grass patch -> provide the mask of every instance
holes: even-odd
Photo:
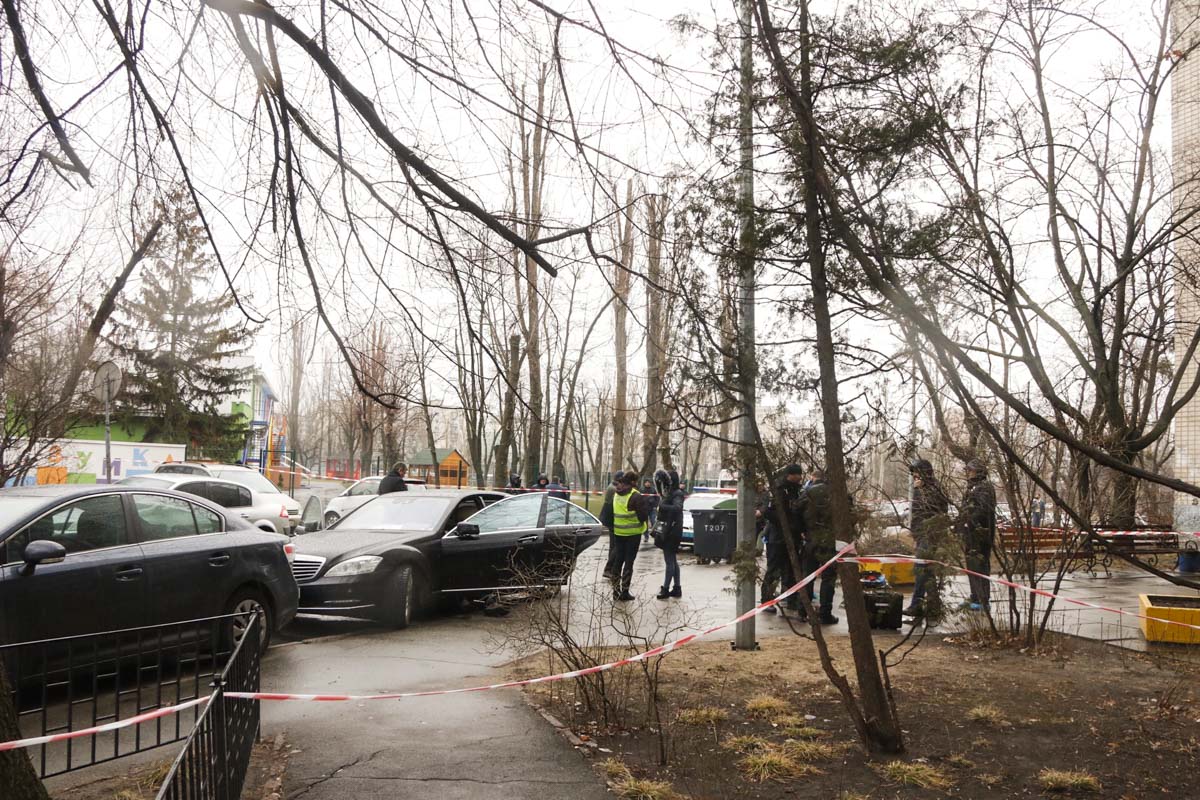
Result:
[[[800,740],[813,740],[823,738],[828,736],[828,732],[820,729],[805,725],[793,727],[785,727],[780,729],[783,734],[789,738]]]
[[[967,718],[972,721],[987,724],[996,727],[1009,727],[1011,724],[1001,710],[995,706],[990,704],[984,704],[967,710]]]
[[[628,767],[621,760],[614,758],[608,758],[598,764],[607,781],[617,783],[631,779],[632,775]]]
[[[669,783],[645,779],[631,778],[614,785],[613,790],[616,795],[624,800],[680,800],[680,797]]]
[[[767,750],[770,746],[770,742],[758,736],[746,735],[742,735],[728,738],[721,743],[721,747],[741,753],[746,753]]]
[[[753,753],[742,758],[738,763],[739,772],[748,780],[755,783],[793,779],[816,773],[817,769],[809,765],[800,763],[780,751],[772,749],[759,753]]]
[[[946,758],[946,762],[955,768],[966,769],[970,769],[975,767],[975,763],[962,754],[953,754]]]
[[[728,712],[724,709],[713,707],[699,707],[701,708],[683,709],[678,712],[676,719],[680,724],[700,726],[708,726],[715,725],[728,719]]]
[[[1089,773],[1081,771],[1047,769],[1042,770],[1038,776],[1038,782],[1042,789],[1049,792],[1068,793],[1097,792],[1101,789],[1100,781]]]
[[[820,761],[827,761],[835,758],[843,752],[844,748],[838,745],[807,740],[789,740],[780,745],[779,750],[789,757],[799,762]]]
[[[791,705],[785,700],[769,695],[758,695],[751,698],[746,702],[745,709],[749,716],[762,719],[775,718],[786,715],[791,711]]]
[[[931,765],[918,762],[892,761],[876,768],[881,775],[892,782],[926,789],[945,790],[950,788],[955,784],[947,775]]]

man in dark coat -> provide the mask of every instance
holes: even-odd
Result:
[[[658,507],[661,500],[660,492],[650,480],[644,480],[641,489],[643,500],[649,513],[648,528],[644,536],[644,540],[649,541],[651,534],[651,530],[657,522],[657,517]],[[656,472],[655,480],[659,479]]]
[[[783,476],[776,484],[765,503],[767,564],[761,587],[760,602],[766,602],[796,582],[786,543],[785,536],[790,536],[799,553],[802,549],[802,521],[798,513],[798,505],[804,474],[803,468],[797,464],[792,464],[785,468]],[[799,610],[799,600],[794,595],[785,601],[789,609]],[[766,613],[776,613],[776,606],[771,606]]]
[[[805,575],[810,575],[836,555],[836,538],[833,526],[830,497],[830,488],[823,469],[815,466],[810,473],[809,483],[801,494],[798,505],[804,533],[803,571]],[[830,565],[820,576],[819,613],[819,623],[823,625],[837,624],[838,620],[832,613],[837,574],[835,565]],[[812,581],[804,589],[811,602],[815,594]]]
[[[570,491],[560,480],[559,476],[554,476],[546,488],[550,496],[563,500],[570,501]]]
[[[394,492],[398,492],[407,491],[407,485],[404,479],[407,469],[406,463],[399,461],[393,465],[392,470],[384,476],[379,485],[378,494],[382,495]]]
[[[949,522],[948,515],[949,501],[945,492],[935,477],[932,464],[926,459],[916,459],[910,465],[911,478],[913,482],[913,497],[910,512],[910,527],[914,540],[916,557],[920,559],[933,559],[940,533],[944,534],[948,529]],[[914,566],[915,582],[912,597],[904,612],[905,616],[919,617],[924,614],[925,598],[936,577],[932,569],[928,565],[918,564]]]
[[[964,550],[967,569],[982,575],[990,575],[990,559],[996,532],[996,497],[994,488],[989,480],[986,464],[975,458],[965,465],[967,481],[955,528],[961,538]],[[990,581],[975,575],[969,575],[970,597],[965,605],[971,610],[987,610],[990,605]]]
[[[518,490],[522,488],[522,483],[520,475],[516,473],[512,473],[509,477],[508,483],[506,488]]]

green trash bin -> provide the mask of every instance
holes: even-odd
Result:
[[[692,511],[694,530],[694,541],[693,548],[695,556],[703,563],[709,561],[718,562],[722,560],[731,561],[736,547],[737,514],[735,509],[697,509]]]

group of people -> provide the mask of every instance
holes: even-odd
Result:
[[[550,496],[569,501],[571,496],[571,490],[569,485],[557,476],[548,477],[543,474],[538,476],[534,484],[527,491],[546,491]],[[512,473],[505,489],[522,491],[522,483],[520,475]]]
[[[678,552],[682,542],[684,503],[685,496],[678,473],[674,470],[657,470],[653,482],[642,482],[642,490],[637,489],[640,477],[636,472],[616,472],[605,494],[599,520],[609,530],[609,555],[603,574],[611,582],[614,601],[625,602],[635,599],[630,593],[634,564],[644,539],[651,537],[663,553],[665,571],[663,584],[656,599],[682,598]]]

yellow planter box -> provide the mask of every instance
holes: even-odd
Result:
[[[868,561],[858,561],[860,571],[877,571],[883,573],[889,584],[894,585],[915,584],[914,567],[913,562],[891,562],[875,563]],[[862,556],[863,559],[870,559],[870,556]]]
[[[1200,644],[1200,630],[1162,622],[1157,620],[1169,620],[1200,626],[1200,597],[1173,595],[1151,595],[1141,594],[1140,599],[1140,614],[1154,619],[1141,619],[1141,625],[1146,641],[1191,644]]]

